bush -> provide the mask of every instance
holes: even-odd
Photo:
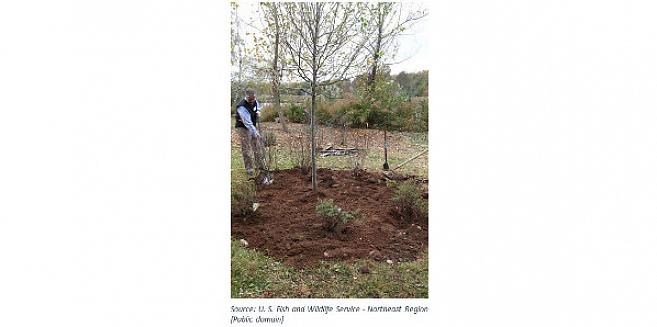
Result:
[[[287,118],[289,122],[296,123],[308,123],[308,118],[304,109],[302,106],[295,104],[291,104],[285,111],[285,115]]]
[[[428,202],[422,198],[423,189],[413,181],[406,180],[398,185],[397,190],[392,199],[398,206],[398,208],[401,218],[408,221],[415,220],[428,220]]]
[[[345,211],[333,203],[335,202],[331,199],[320,201],[316,206],[316,214],[323,220],[325,228],[330,231],[341,231],[344,229],[344,225],[349,221],[360,216],[361,214],[359,210],[352,212]]]
[[[356,102],[358,103],[353,103],[346,108],[347,112],[346,110],[349,125],[352,127],[359,128],[366,127],[368,122],[368,117],[371,106],[368,104],[360,102]]]
[[[419,126],[420,130],[418,130],[424,132],[428,131],[429,118],[429,116],[428,98],[422,98],[419,102],[419,122],[417,126]]]
[[[367,119],[369,126],[377,127],[382,128],[389,125],[390,115],[389,113],[377,107],[372,107],[369,112]]]
[[[394,114],[392,121],[392,127],[401,131],[420,132],[426,132],[428,129],[428,98],[416,98],[411,101],[403,102],[397,109]]]
[[[336,116],[332,110],[332,105],[328,103],[322,102],[318,102],[315,114],[315,119],[318,124],[328,125],[332,125]]]
[[[428,97],[417,97],[404,101],[388,104],[377,101],[369,103],[349,97],[349,98],[330,100],[318,100],[315,115],[315,119],[318,124],[329,126],[341,125],[345,123],[352,128],[383,128],[387,126],[391,130],[418,132],[426,132],[428,128]],[[310,123],[310,102],[306,101],[300,104],[291,104],[284,108],[284,114],[288,121],[294,123]],[[264,122],[277,120],[277,111],[271,106],[264,109],[260,120]]]
[[[356,103],[354,99],[348,98],[343,99],[337,99],[333,101],[326,101],[318,102],[315,117],[318,123],[330,126],[340,124],[344,117],[347,112],[349,112],[354,105]]]
[[[278,117],[278,113],[273,105],[266,105],[261,109],[261,113],[259,119],[260,122],[275,122]]]
[[[233,182],[231,185],[231,216],[246,218],[251,217],[255,215],[254,204],[256,201],[255,184],[248,182]]]
[[[402,131],[406,131],[410,128],[414,128],[414,124],[412,120],[413,118],[413,112],[412,103],[408,102],[403,102],[396,108],[392,117],[391,118],[391,127],[398,130]]]

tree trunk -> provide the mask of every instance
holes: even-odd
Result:
[[[315,193],[317,189],[316,164],[316,152],[315,129],[315,119],[316,97],[316,87],[314,81],[311,87],[311,115],[310,119],[311,131],[311,159],[312,167],[311,165],[312,172],[311,176],[312,180],[312,189]],[[313,76],[313,80],[316,78]]]
[[[371,101],[376,84],[377,71],[381,53],[382,42],[383,34],[383,12],[382,3],[377,3],[377,31],[375,51],[374,52],[372,65],[368,77],[366,87],[366,94],[368,101]]]
[[[278,112],[279,122],[282,123],[283,129],[287,134],[289,132],[281,106],[279,84],[280,86],[279,63],[280,39],[280,32],[279,13],[275,3],[272,8],[273,9],[275,29],[274,56],[272,66],[272,92],[274,99],[274,104],[277,111]]]
[[[313,47],[312,52],[312,72],[311,95],[311,113],[310,117],[311,131],[311,148],[312,170],[311,178],[312,180],[312,189],[315,194],[317,192],[316,159],[315,129],[316,91],[317,93],[317,57],[318,53],[317,46],[319,29],[320,17],[319,4],[315,9],[315,17],[312,43]]]

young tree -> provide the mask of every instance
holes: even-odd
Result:
[[[291,60],[291,67],[299,78],[310,83],[310,91],[305,90],[311,97],[310,128],[311,132],[312,186],[313,191],[317,191],[316,164],[315,115],[317,97],[323,87],[339,82],[357,71],[358,65],[364,61],[361,57],[361,50],[367,36],[364,32],[362,20],[358,19],[355,3],[323,2],[313,2],[295,3],[289,2],[284,4],[284,11],[286,19],[290,26],[290,35],[284,39],[284,47]]]
[[[423,10],[404,10],[402,3],[384,2],[375,3],[367,4],[369,20],[369,30],[372,36],[366,44],[364,48],[368,51],[370,65],[368,71],[365,98],[366,103],[370,103],[377,100],[375,97],[377,93],[387,97],[388,93],[377,91],[377,81],[380,79],[378,75],[380,67],[390,65],[389,60],[393,60],[396,54],[397,38],[408,28],[428,14]],[[387,139],[387,125],[384,129],[384,162],[383,166],[384,170],[388,170],[387,153],[388,144]]]

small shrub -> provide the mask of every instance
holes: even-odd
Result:
[[[403,131],[407,131],[415,128],[414,118],[413,111],[413,104],[409,102],[403,102],[396,108],[394,114],[391,119],[391,127],[398,130]]]
[[[315,114],[316,121],[320,124],[331,126],[341,123],[345,116],[347,112],[351,110],[350,108],[354,106],[356,100],[349,98],[339,99],[328,101],[324,101],[318,102]]]
[[[380,127],[378,128],[384,127],[389,124],[389,120],[391,120],[389,113],[384,110],[374,106],[369,109],[370,110],[367,115],[367,122],[369,126]]]
[[[285,115],[291,123],[306,123],[308,122],[307,115],[303,107],[299,105],[295,104],[291,104],[287,109],[285,112]]]
[[[426,132],[428,129],[428,99],[424,98],[416,98],[411,101],[407,101],[399,104],[399,105],[394,111],[394,113],[391,117],[391,128],[402,131],[419,132]]]
[[[371,108],[371,104],[360,102],[358,103],[353,103],[348,106],[346,113],[349,125],[356,128],[363,128],[367,126],[369,112]]]
[[[278,113],[273,105],[265,105],[262,109],[259,117],[259,121],[262,122],[275,122],[278,117]]]
[[[339,231],[343,229],[345,224],[349,221],[355,218],[363,216],[362,215],[359,210],[354,211],[353,213],[345,211],[338,206],[334,204],[333,199],[329,199],[320,201],[316,206],[316,215],[323,220],[325,228],[330,231]]]
[[[233,182],[231,185],[231,216],[241,217],[246,219],[255,215],[254,204],[256,201],[255,185],[253,183],[245,182]]]
[[[318,104],[317,102],[317,107],[315,113],[315,119],[318,124],[329,125],[331,125],[333,121],[334,117],[333,113],[331,110],[331,104],[323,102],[319,102]]]
[[[418,114],[419,118],[419,124],[417,125],[419,130],[424,132],[428,131],[429,118],[428,115],[429,115],[428,100],[427,98],[422,98],[419,102]]]
[[[413,181],[404,181],[398,185],[397,190],[392,199],[398,206],[400,215],[402,219],[410,221],[411,220],[424,220],[428,219],[428,202],[422,198],[422,188]]]

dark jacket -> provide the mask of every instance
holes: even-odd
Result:
[[[256,109],[257,107],[257,101],[253,101],[255,102],[253,104],[249,104],[245,99],[242,99],[237,105],[235,114],[236,122],[235,127],[240,128],[246,128],[240,117],[238,111],[237,113],[237,108],[243,106],[248,110],[249,114],[250,112],[251,120],[255,126],[257,119]]]

